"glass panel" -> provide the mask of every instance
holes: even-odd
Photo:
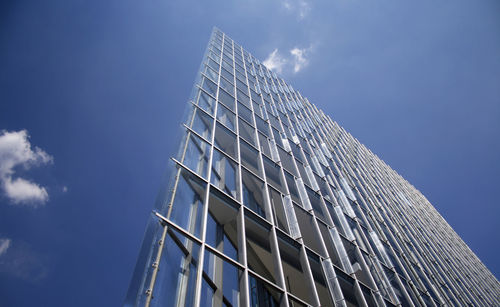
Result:
[[[382,265],[383,269],[384,267],[385,274],[391,285],[400,303],[404,306],[409,306],[411,305],[406,298],[396,278],[396,274],[393,271]]]
[[[211,69],[210,67],[206,66],[205,66],[203,71],[209,78],[215,82],[217,82],[218,78],[218,73]]]
[[[256,117],[256,121],[257,129],[261,132],[265,134],[266,136],[270,136],[270,133],[268,123],[263,120],[259,117]],[[258,112],[258,108],[257,111],[254,108],[254,111]]]
[[[355,293],[354,286],[354,279],[340,270],[336,268],[335,267],[335,272],[336,272],[341,289],[346,303],[348,307],[361,306],[362,306],[360,302],[359,303]]]
[[[240,205],[219,191],[213,188],[210,190],[209,207],[209,214],[207,220],[207,225],[206,242],[213,247],[222,252],[234,260],[238,261],[238,254],[237,217],[238,209]]]
[[[221,151],[235,159],[237,159],[237,150],[236,135],[228,129],[221,124],[217,123],[216,125],[214,142],[215,146],[219,148]]]
[[[313,250],[319,254],[325,256],[321,248],[320,241],[320,237],[316,230],[316,228],[313,223],[313,216],[309,214],[309,213],[298,206],[294,206],[295,211],[296,215],[304,242],[305,245]]]
[[[202,87],[206,92],[215,97],[217,92],[217,85],[213,82],[208,79],[209,78],[203,77],[202,83]]]
[[[170,228],[165,240],[165,244],[159,265],[159,268],[153,292],[154,299],[151,302],[151,306],[165,307],[166,306],[193,306],[194,303],[197,265],[198,261],[199,245],[181,234]]]
[[[290,195],[293,201],[299,204],[302,204],[301,200],[299,196],[297,187],[295,181],[294,176],[288,172],[286,171],[284,172],[286,181],[287,181],[288,189],[290,193]]]
[[[286,237],[278,232],[278,241],[286,287],[289,292],[303,300],[311,304],[312,303],[311,290],[307,283],[308,283],[308,279],[303,271],[300,259],[300,244],[288,237]]]
[[[213,118],[209,115],[203,111],[197,108],[196,107],[195,113],[192,124],[190,125],[193,130],[206,139],[206,140],[211,141],[212,130],[213,124]]]
[[[244,141],[241,141],[240,143],[241,159],[241,163],[246,167],[259,176],[262,177],[262,173],[259,161],[259,155],[257,150]]]
[[[249,99],[248,95],[239,90],[237,90],[237,100],[247,106],[250,107],[250,99]]]
[[[220,87],[229,93],[233,94],[234,92],[234,87],[231,82],[230,82],[224,78],[221,78],[220,81]]]
[[[243,198],[243,204],[254,211],[258,214],[264,218],[266,218],[265,205],[264,201],[265,195],[264,182],[246,170],[242,168],[242,182],[243,192],[242,190]]]
[[[258,133],[259,140],[261,151],[263,154],[269,157],[271,157],[271,149],[270,151],[269,141],[267,137],[261,133]]]
[[[203,271],[204,269],[203,279],[204,285],[201,287],[206,287],[208,291],[202,291],[202,300],[200,306],[242,306],[240,303],[240,283],[244,275],[242,270],[211,252],[207,250],[204,260]]]
[[[181,168],[180,174],[176,188],[173,203],[167,214],[167,218],[196,236],[200,235],[201,220],[205,196],[206,183],[185,169]]]
[[[319,218],[326,223],[329,224],[329,219],[327,218],[325,213],[323,209],[323,204],[322,204],[320,195],[311,189],[307,187],[306,188],[307,194],[313,210],[315,214],[315,216]]]
[[[242,118],[249,123],[253,125],[253,118],[252,111],[248,108],[240,103],[238,103],[238,115]]]
[[[256,142],[255,129],[247,123],[239,118],[238,117],[239,129],[239,133],[240,137],[241,137],[251,144],[256,147]]]
[[[210,148],[211,146],[200,138],[192,133],[189,133],[187,145],[184,157],[182,163],[196,173],[205,178],[206,178],[208,169],[207,167],[209,159]]]
[[[296,176],[298,175],[297,171],[294,164],[292,156],[280,147],[278,147],[278,151],[283,168],[284,168],[291,173]]]
[[[263,158],[264,166],[267,182],[283,193],[285,193],[284,183],[283,182],[280,170],[281,170],[280,166],[268,158],[264,156]]]
[[[225,69],[223,68],[221,71],[222,76],[226,78],[226,79],[232,83],[233,81],[233,77],[232,73],[231,73]]]
[[[227,107],[234,112],[235,110],[235,101],[234,97],[230,95],[230,94],[223,90],[221,90],[218,97],[218,101],[225,105]]]
[[[283,297],[283,293],[268,284],[262,281],[257,277],[252,274],[249,274],[249,285],[250,307],[276,307],[281,306],[281,302]]]
[[[223,124],[229,128],[234,131],[236,130],[235,121],[235,114],[223,105],[219,104],[217,111],[217,119]]]
[[[306,307],[310,305],[308,305],[303,303],[297,300],[296,299],[289,296],[289,306],[292,307]]]
[[[207,112],[208,113],[212,115],[215,107],[215,99],[200,89],[197,101],[198,108],[199,107]]]
[[[320,299],[321,307],[334,306],[328,288],[322,268],[319,257],[308,252],[308,256],[310,267],[312,272],[315,285],[319,299]]]
[[[368,287],[367,287],[362,284],[360,284],[361,289],[365,300],[367,303],[368,307],[376,307],[377,305],[374,298],[373,294]],[[401,305],[404,306],[411,306],[410,304],[406,305],[406,304]]]
[[[247,257],[248,267],[253,271],[272,282],[275,282],[276,270],[276,264],[273,259],[270,244],[270,232],[271,226],[260,219],[254,214],[246,210],[245,215],[246,244],[247,248]]]
[[[214,149],[212,161],[212,172],[210,182],[228,194],[238,200],[237,189],[237,164],[228,157],[218,150]]]
[[[279,228],[284,231],[284,232],[289,233],[287,220],[283,205],[283,201],[282,196],[278,191],[273,188],[269,186],[268,186],[270,202],[271,206],[273,210],[274,220],[274,224]]]

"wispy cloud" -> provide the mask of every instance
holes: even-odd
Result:
[[[308,14],[311,9],[310,3],[304,0],[283,0],[282,3],[283,7],[290,12],[296,13],[299,20],[301,20],[305,18]]]
[[[12,132],[4,131],[0,131],[0,183],[5,194],[14,204],[24,204],[37,205],[46,203],[49,198],[46,188],[42,187],[38,184],[22,178],[13,178],[16,171],[16,167],[22,167],[25,169],[53,162],[53,157],[41,149],[37,147],[32,148],[29,140],[29,136],[26,130]]]
[[[298,72],[308,65],[309,61],[309,59],[307,58],[310,48],[305,48],[301,49],[296,47],[289,51],[293,58],[294,73]]]
[[[1,238],[0,241],[0,256],[1,256],[6,253],[10,246],[11,242],[11,240],[7,238]]]
[[[308,65],[310,56],[313,50],[313,45],[307,48],[301,48],[295,47],[289,50],[289,55],[287,56],[280,55],[278,49],[274,49],[269,55],[263,63],[269,69],[281,74],[286,71],[293,71],[293,73],[298,73]]]
[[[266,59],[263,63],[267,68],[274,71],[278,73],[282,73],[283,69],[283,68],[287,62],[287,60],[281,56],[278,52],[278,49],[275,49]]]
[[[0,273],[6,273],[12,276],[29,282],[36,283],[40,282],[46,278],[49,273],[49,263],[47,255],[42,254],[32,249],[31,246],[21,241],[12,242],[12,239],[2,238],[0,241]]]

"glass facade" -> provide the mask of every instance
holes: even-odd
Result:
[[[287,83],[218,29],[214,28],[188,105],[179,152],[172,160],[172,179],[160,194],[148,227],[126,300],[125,306],[458,306],[500,306],[500,284],[421,193]]]

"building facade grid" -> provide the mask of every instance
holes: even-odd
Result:
[[[499,306],[500,284],[421,193],[298,92],[221,31],[214,28],[198,74],[183,123],[179,153],[172,160],[172,180],[160,193],[148,227],[126,300],[125,306],[465,306]]]

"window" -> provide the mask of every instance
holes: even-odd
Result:
[[[153,292],[154,298],[151,302],[150,306],[158,307],[171,306],[194,306],[198,257],[199,253],[199,245],[173,229],[169,228],[165,239],[163,251],[159,265],[159,268]],[[179,280],[175,278],[171,276],[178,276]]]
[[[194,134],[192,133],[188,133],[188,138],[185,152],[183,160],[181,162],[186,166],[196,173],[205,178],[206,178],[208,169],[207,167],[209,159],[210,145]]]
[[[214,149],[212,160],[212,171],[211,178],[210,182],[214,185],[234,198],[238,200],[237,185],[237,172],[238,168],[236,163],[230,158],[218,150]]]
[[[268,217],[267,216],[265,208],[265,193],[264,182],[246,170],[242,168],[242,184],[243,188],[242,192],[243,198],[243,204],[264,218]]]
[[[214,142],[215,146],[221,150],[221,151],[235,159],[237,158],[237,152],[236,135],[228,129],[219,123],[216,124]]]
[[[230,129],[234,131],[236,130],[235,121],[235,114],[222,104],[219,104],[217,111],[217,119],[223,124]]]

